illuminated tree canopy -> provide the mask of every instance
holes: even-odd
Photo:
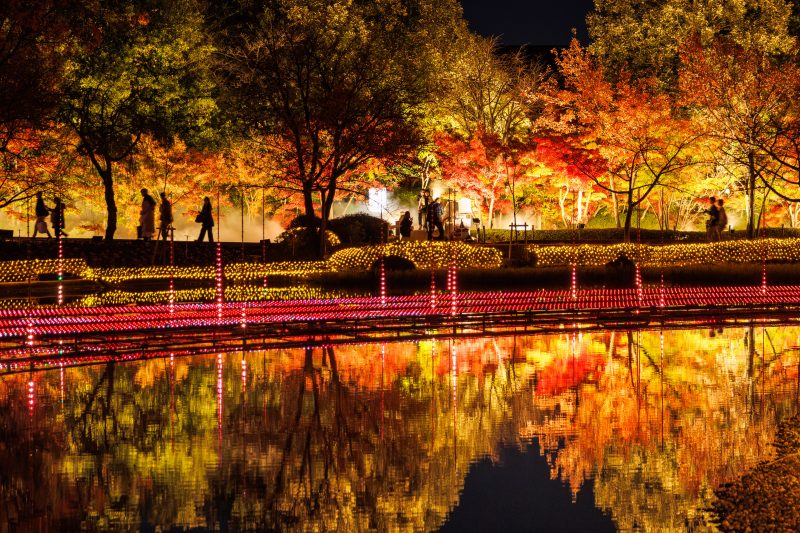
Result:
[[[369,187],[387,186],[393,205],[383,216],[414,209],[421,188],[452,191],[486,226],[501,226],[519,218],[540,229],[618,226],[629,236],[632,224],[678,230],[703,228],[703,206],[711,196],[724,198],[732,225],[755,237],[762,225],[800,225],[800,126],[800,60],[795,52],[800,4],[784,0],[598,1],[588,19],[591,43],[554,51],[550,67],[526,49],[508,50],[470,33],[455,0],[354,1],[333,0],[207,1],[127,0],[120,2],[45,0],[32,9],[17,1],[0,7],[0,207],[14,220],[25,219],[24,201],[41,191],[66,198],[69,212],[82,215],[75,227],[115,237],[118,214],[129,220],[141,185],[162,190],[185,204],[181,216],[191,217],[203,195],[219,195],[222,207],[273,216],[284,224],[301,213],[317,227],[360,204]]]

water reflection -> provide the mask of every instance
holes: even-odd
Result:
[[[777,423],[797,410],[800,327],[750,327],[719,331],[691,330],[613,332],[447,340],[177,357],[4,375],[0,395],[0,522],[24,529],[89,530],[152,528],[432,531],[446,524],[449,516],[461,523],[485,524],[491,498],[504,497],[487,473],[513,467],[527,482],[507,485],[505,494],[528,491],[528,502],[540,491],[563,490],[565,504],[543,509],[555,513],[576,512],[594,498],[594,525],[613,523],[619,529],[665,530],[704,524],[713,488],[736,477],[770,454]],[[511,462],[509,451],[541,458],[537,461]],[[467,495],[488,505],[468,505],[460,499]]]

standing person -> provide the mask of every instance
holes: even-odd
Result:
[[[159,206],[160,229],[159,230],[162,240],[168,240],[168,234],[173,221],[172,206],[171,202],[167,198],[165,192],[160,193],[161,202]]]
[[[430,201],[430,193],[428,189],[423,189],[420,194],[418,198],[418,224],[421,229],[428,229],[428,218],[427,213]]]
[[[410,239],[413,223],[411,216],[410,211],[406,211],[399,222],[399,232],[401,237],[405,239]]]
[[[150,196],[146,188],[141,189],[142,201],[140,212],[139,224],[140,226],[140,237],[144,240],[150,240],[155,232],[155,210],[156,202],[154,198]]]
[[[434,226],[439,232],[438,239],[443,240],[445,239],[445,234],[443,224],[443,208],[438,197],[428,207],[428,239],[432,240]]]
[[[709,242],[716,240],[719,220],[719,211],[716,204],[716,198],[711,196],[709,207],[705,212],[710,216],[706,223],[707,231],[707,238]]]
[[[36,192],[36,200],[35,211],[36,221],[33,235],[34,239],[38,233],[46,234],[48,238],[52,238],[47,225],[46,218],[50,212],[47,206],[46,206],[42,197],[42,192]]]
[[[206,196],[203,201],[203,205],[200,213],[196,218],[196,222],[201,223],[201,231],[197,240],[198,242],[202,242],[207,232],[209,242],[214,242],[213,235],[214,220],[212,214],[212,208],[210,198]]]
[[[728,224],[728,221],[723,199],[719,199],[717,202],[718,208],[718,217],[717,232],[716,234],[717,240],[721,240],[724,232]]]
[[[58,196],[53,199],[55,204],[51,212],[51,224],[53,228],[55,237],[63,236],[64,237],[69,237],[63,230],[65,224],[64,221],[64,213],[65,205]]]

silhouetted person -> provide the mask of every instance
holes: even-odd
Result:
[[[205,235],[208,234],[208,242],[214,242],[213,235],[214,219],[213,221],[211,201],[209,197],[204,197],[203,204],[200,214],[196,218],[196,222],[201,223],[201,231],[197,240],[197,241],[202,242]]]
[[[165,192],[160,193],[161,202],[159,206],[159,211],[160,227],[159,231],[162,239],[167,241],[170,228],[173,221],[172,206],[171,202],[167,198]]]
[[[36,199],[35,211],[36,221],[33,235],[34,239],[38,233],[46,234],[48,238],[52,237],[48,228],[46,219],[50,211],[47,206],[46,206],[42,197],[42,192],[36,192]]]
[[[443,225],[443,218],[444,210],[439,198],[436,198],[428,207],[428,239],[432,240],[434,226],[439,232],[438,239],[443,240],[445,239],[445,233]]]
[[[420,194],[418,198],[418,224],[420,228],[428,229],[428,218],[427,213],[430,202],[430,193],[427,189],[423,189]]]
[[[50,215],[51,224],[53,228],[55,237],[63,236],[64,237],[69,237],[63,230],[65,223],[64,212],[65,206],[59,197],[55,197],[54,202],[55,204]]]
[[[724,201],[720,198],[717,203],[718,207],[718,217],[717,232],[716,236],[717,240],[721,240],[723,234],[726,229],[728,224],[728,220],[725,208],[724,207]]]
[[[148,194],[148,189],[141,189],[142,201],[140,212],[140,217],[139,221],[140,227],[140,235],[143,240],[150,240],[155,232],[155,210],[156,202],[154,198]]]
[[[399,233],[402,238],[406,239],[410,238],[413,225],[413,222],[411,216],[410,211],[406,211],[399,222]]]
[[[705,212],[710,216],[706,223],[707,229],[707,237],[708,241],[713,241],[718,240],[717,235],[719,219],[719,211],[716,205],[716,198],[711,196],[709,207]]]

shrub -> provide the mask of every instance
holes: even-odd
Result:
[[[349,248],[335,252],[329,260],[332,269],[336,271],[357,270],[368,270],[380,257],[396,256],[410,261],[418,268],[430,269],[445,268],[454,260],[459,268],[492,268],[499,267],[502,263],[501,253],[496,248],[477,246],[459,242],[412,241],[383,245],[354,248]]]
[[[315,257],[319,249],[317,229],[306,227],[297,227],[288,229],[279,235],[277,239],[279,245],[287,249],[286,253],[291,252],[291,256],[310,257]],[[341,244],[336,234],[330,231],[325,231],[327,249],[332,249]]]
[[[379,244],[388,240],[388,222],[376,217],[363,213],[348,215],[328,221],[328,229],[336,234],[342,243],[349,245],[370,244]]]
[[[383,258],[384,268],[387,271],[403,271],[414,270],[416,267],[413,261],[401,256],[393,255],[388,255]],[[372,264],[372,270],[379,270],[380,266],[380,257]]]
[[[290,221],[289,225],[289,229],[298,228],[319,228],[321,225],[321,219],[315,216],[310,216],[305,214],[301,214]]]
[[[731,241],[697,244],[674,244],[659,246],[629,243],[609,245],[548,246],[530,245],[528,251],[536,256],[538,266],[561,266],[575,264],[582,266],[596,266],[611,265],[628,261],[637,262],[643,265],[700,265],[724,263],[742,263],[766,261],[787,263],[800,262],[800,239],[763,239],[754,241]]]

